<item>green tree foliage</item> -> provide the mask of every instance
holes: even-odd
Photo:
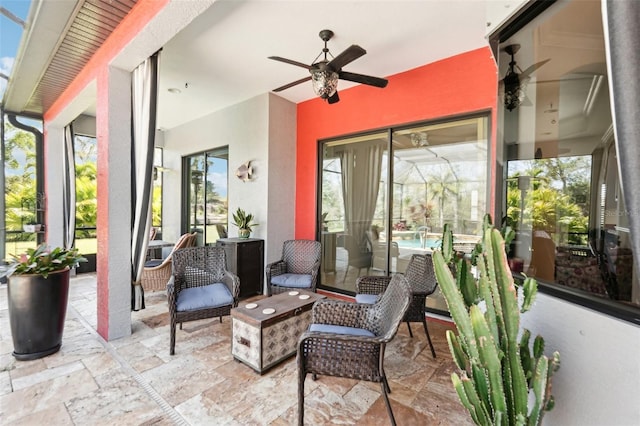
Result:
[[[539,160],[519,161],[519,170],[510,175],[510,179],[507,184],[507,215],[511,222],[518,227],[531,228],[535,230],[545,230],[550,233],[566,232],[584,235],[584,239],[588,230],[591,163],[590,157],[582,156]],[[518,187],[517,176],[529,176],[531,185],[525,192],[524,204],[522,204],[522,191]],[[585,243],[579,239],[572,243]]]
[[[5,180],[5,196],[6,214],[5,218],[7,231],[22,231],[22,224],[34,223],[36,216],[36,191],[35,172],[36,168],[35,157],[35,138],[33,134],[16,128],[5,120],[5,150],[4,154]],[[32,234],[10,233],[6,239],[10,241],[26,241],[33,238]]]

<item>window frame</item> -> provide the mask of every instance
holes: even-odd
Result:
[[[552,283],[536,278],[539,290],[543,293],[621,320],[640,325],[640,306],[627,304],[593,295],[580,290]],[[489,42],[494,54],[494,58],[498,58],[498,46],[520,31],[541,14],[554,5],[558,0],[534,0],[522,8],[489,36]],[[501,205],[502,212],[506,212],[506,188],[507,168],[506,141],[498,142],[498,152],[503,151],[502,160],[505,165],[502,176],[496,176],[495,188],[498,201],[502,196]],[[512,273],[517,281],[521,281],[526,277],[519,273]],[[598,182],[592,182],[591,192],[599,190],[593,186]],[[634,261],[633,269],[638,272]],[[498,104],[496,108],[501,109],[502,105]],[[499,132],[504,129],[497,128]],[[497,97],[499,103],[500,96]]]

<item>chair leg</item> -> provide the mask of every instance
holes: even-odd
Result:
[[[303,426],[304,422],[304,384],[306,377],[306,373],[301,371],[299,372],[298,391],[298,425]]]
[[[409,321],[406,321],[406,322],[410,336],[411,337],[413,338],[413,336]]]
[[[170,328],[170,355],[174,355],[175,353],[175,343],[176,325],[174,321],[171,321]]]
[[[383,373],[382,379],[386,392],[390,394],[391,392],[390,385],[389,387],[388,381],[386,377],[386,374]]]
[[[183,329],[182,325],[182,321],[179,326],[179,329],[182,330]]]
[[[222,316],[219,317],[219,322],[222,323]]]
[[[381,383],[382,393],[385,401],[388,414],[390,418],[391,424],[392,426],[396,426],[396,422],[394,417],[390,403],[385,386],[386,379]]]
[[[422,320],[424,328],[430,347],[432,355],[434,359],[436,358],[436,354],[431,340],[427,325],[425,318],[423,316],[423,320]]]

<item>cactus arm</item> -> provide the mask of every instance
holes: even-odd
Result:
[[[446,262],[448,264],[452,262],[455,256],[455,253],[453,247],[453,234],[450,228],[450,224],[445,224],[444,229],[442,241],[442,252]]]
[[[506,412],[507,408],[503,383],[502,368],[496,342],[494,342],[485,319],[481,311],[478,306],[474,305],[470,310],[471,320],[478,344],[480,359],[482,366],[485,370],[488,378],[491,405],[494,412]]]
[[[529,385],[533,376],[533,363],[530,352],[529,347],[529,342],[531,334],[529,330],[525,329],[522,335],[519,346],[520,346],[520,355],[521,363],[525,372],[525,376],[527,381]]]
[[[504,241],[499,231],[495,229],[488,229],[489,239],[487,246],[487,256],[489,263],[489,271],[495,271],[495,277],[501,303],[506,338],[504,350],[507,355],[511,374],[510,382],[513,386],[513,416],[520,414],[527,416],[528,394],[528,387],[523,368],[520,362],[519,347],[517,342],[519,327],[519,311],[516,288],[509,268],[505,252]],[[514,422],[515,416],[509,421]]]
[[[539,358],[543,356],[545,343],[543,338],[539,335],[534,339],[533,350],[534,358]]]
[[[481,366],[476,363],[471,365],[473,383],[476,391],[481,401],[483,406],[487,412],[490,412],[492,407],[489,398],[489,384],[487,380],[487,376],[485,370]]]
[[[500,342],[499,335],[496,312],[490,287],[488,280],[485,261],[478,262],[478,268],[480,271],[479,285],[480,293],[480,298],[485,301],[486,310],[485,317],[495,342]]]
[[[452,373],[451,378],[455,389],[462,403],[469,412],[473,420],[477,425],[484,426],[489,424],[489,419],[490,419],[485,406],[483,406],[476,392],[472,382],[467,377],[460,378],[456,373]]]
[[[524,296],[523,300],[523,304],[520,311],[521,313],[525,313],[529,310],[533,303],[537,294],[537,284],[536,280],[528,276],[524,281],[522,288]]]
[[[447,329],[446,336],[452,357],[457,367],[461,370],[466,371],[469,363],[468,359],[461,346],[459,341],[453,331]]]
[[[449,268],[445,262],[443,255],[438,251],[434,251],[432,257],[437,281],[445,297],[451,315],[458,328],[461,344],[467,353],[472,358],[478,358],[478,353],[477,344],[474,339],[473,329],[471,323],[463,298],[458,288]]]
[[[459,287],[466,303],[467,307],[479,302],[478,284],[471,272],[471,265],[467,259],[462,258],[456,262],[457,280],[458,287]]]
[[[540,425],[544,411],[545,404],[546,401],[547,383],[549,363],[547,358],[543,355],[538,361],[534,375],[532,379],[532,388],[535,398],[533,406],[529,417],[528,424],[530,426],[535,426]]]

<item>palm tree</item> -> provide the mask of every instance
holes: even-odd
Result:
[[[458,214],[458,181],[449,170],[444,175],[439,176],[431,175],[428,179],[429,191],[432,200],[436,199],[438,201],[439,211],[439,225],[442,229],[444,226],[444,209],[445,201],[449,195],[454,197],[454,215],[453,228],[457,230]]]

